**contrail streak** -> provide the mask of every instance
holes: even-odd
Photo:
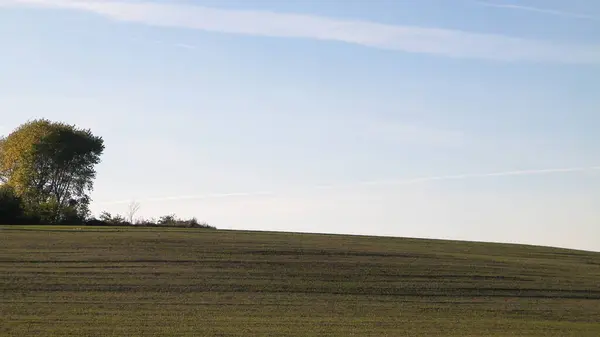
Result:
[[[527,6],[507,4],[502,4],[480,1],[475,1],[475,4],[481,5],[483,6],[497,8],[501,9],[516,10],[533,12],[543,14],[553,15],[578,19],[583,19],[587,20],[600,21],[600,17],[577,13],[563,11],[550,9],[540,8]]]
[[[592,167],[566,168],[543,169],[521,170],[486,173],[461,174],[459,175],[435,176],[417,178],[402,180],[392,180],[372,181],[356,183],[362,185],[396,185],[409,184],[442,180],[449,180],[486,177],[504,176],[533,175],[557,173],[580,172],[600,170],[600,166],[594,166]]]
[[[600,166],[592,166],[590,167],[562,168],[544,169],[519,170],[484,173],[479,173],[439,176],[420,177],[408,179],[369,181],[356,182],[347,184],[329,185],[318,185],[305,188],[298,188],[297,191],[346,188],[351,187],[382,185],[406,185],[431,182],[435,181],[468,179],[475,178],[498,177],[509,176],[534,175],[564,173],[587,172],[596,171],[600,170]],[[240,197],[271,196],[286,194],[290,194],[289,189],[288,192],[274,192],[270,191],[254,192],[218,193],[198,195],[177,196],[150,198],[137,201],[141,202],[171,201],[192,200]],[[119,201],[110,201],[96,203],[105,205],[112,204],[125,204],[131,202],[131,200],[123,200]]]

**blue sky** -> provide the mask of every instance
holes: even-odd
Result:
[[[140,215],[151,217],[171,213],[197,217],[222,228],[407,236],[540,244],[600,251],[600,169],[600,143],[596,132],[600,124],[600,1],[523,0],[519,1],[417,0],[168,1],[0,0],[0,132],[5,134],[28,119],[42,117],[74,123],[104,137],[107,146],[95,185],[93,211],[123,212],[131,199],[141,202]]]

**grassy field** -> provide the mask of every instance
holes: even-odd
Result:
[[[600,336],[600,253],[527,246],[390,238],[179,229],[60,227],[28,227],[0,226],[0,336],[424,336]]]

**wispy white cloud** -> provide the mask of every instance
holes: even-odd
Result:
[[[583,167],[561,168],[523,170],[506,171],[482,173],[476,173],[453,175],[420,177],[407,179],[363,181],[340,185],[317,185],[284,192],[267,191],[253,192],[219,193],[196,195],[192,195],[161,197],[143,199],[137,201],[144,202],[176,201],[187,200],[194,200],[224,198],[243,197],[268,197],[283,196],[287,194],[292,194],[296,192],[304,192],[314,190],[324,190],[350,188],[365,186],[373,186],[377,185],[382,186],[409,185],[448,180],[457,180],[481,178],[533,175],[586,172],[600,171],[600,166],[593,166],[591,167]],[[117,200],[115,201],[107,201],[95,203],[100,205],[123,204],[131,202],[131,200]]]
[[[174,27],[233,34],[274,37],[297,38],[344,42],[370,47],[414,53],[440,55],[448,57],[511,61],[528,61],[585,64],[600,64],[600,45],[576,45],[562,44],[489,34],[472,33],[458,30],[382,24],[355,20],[344,20],[317,16],[281,13],[266,11],[236,10],[210,8],[190,5],[143,2],[77,0],[0,0],[2,4],[10,6],[25,6],[79,10],[95,13],[114,20],[166,27]]]
[[[177,43],[172,45],[177,48],[181,48],[191,50],[195,50],[199,49],[198,47],[193,45],[182,43]]]
[[[600,17],[590,15],[559,10],[526,6],[521,5],[507,4],[496,3],[479,1],[475,1],[476,4],[488,7],[500,8],[501,9],[516,10],[533,12],[543,14],[565,17],[577,19],[591,20],[596,21],[600,21]]]
[[[147,43],[158,45],[170,46],[170,47],[183,49],[190,50],[197,50],[201,49],[197,46],[185,43],[176,43],[155,39],[149,39],[137,37],[134,37],[130,38],[131,41]]]
[[[159,197],[140,199],[135,199],[139,202],[158,202],[173,201],[190,200],[213,199],[226,198],[243,197],[271,196],[277,194],[274,192],[237,192],[233,193],[216,193],[197,195],[185,195],[175,196]],[[107,205],[118,204],[125,204],[130,203],[132,199],[123,200],[103,201],[95,203],[98,204]]]

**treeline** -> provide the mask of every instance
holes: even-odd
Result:
[[[135,220],[129,220],[120,215],[113,215],[107,212],[103,212],[98,219],[94,218],[86,221],[86,225],[95,226],[125,226],[148,227],[169,227],[194,228],[217,229],[203,222],[199,222],[195,217],[188,219],[182,219],[173,214],[163,216],[157,219],[151,218],[152,219],[138,218]]]
[[[8,185],[4,184],[0,186],[0,224],[5,225],[66,225],[89,226],[125,226],[148,227],[164,227],[217,229],[204,222],[200,222],[194,217],[187,219],[178,218],[175,214],[164,215],[157,219],[139,217],[133,220],[133,213],[129,219],[121,215],[116,215],[106,212],[102,212],[98,218],[89,216],[85,217],[80,215],[75,208],[69,208],[63,209],[63,214],[57,221],[53,216],[53,207],[50,207],[51,204],[45,204],[29,209],[27,204],[15,193],[13,188]]]
[[[100,163],[100,158],[105,148],[103,138],[94,135],[89,129],[81,129],[69,124],[53,122],[45,119],[38,119],[23,124],[5,137],[0,137],[0,224],[34,224],[67,225],[153,226],[174,227],[215,228],[204,223],[200,223],[195,219],[180,219],[173,215],[164,216],[156,220],[152,219],[148,220],[142,219],[134,221],[132,213],[129,219],[104,213],[97,219],[92,217],[88,207],[91,201],[89,194],[93,189],[93,183],[96,176],[95,166]]]

